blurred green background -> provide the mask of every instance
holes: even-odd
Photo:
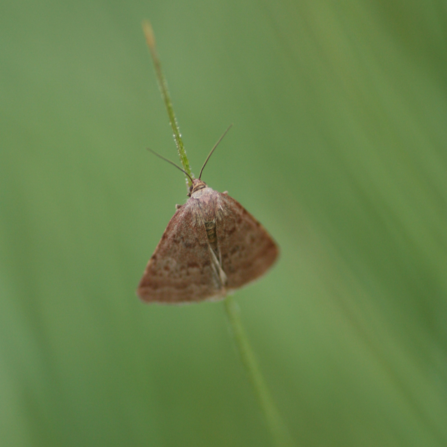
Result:
[[[211,147],[230,123],[235,125],[207,166],[203,179],[218,191],[227,190],[263,223],[282,247],[281,261],[264,279],[236,294],[244,322],[270,388],[298,446],[447,446],[447,236],[447,58],[446,5],[438,1],[251,1],[124,1],[24,2],[3,3],[0,21],[1,75],[0,246],[0,445],[9,446],[271,446],[266,426],[230,336],[222,302],[178,307],[145,306],[134,292],[146,264],[173,213],[175,204],[187,200],[183,175],[145,150],[148,146],[174,161],[178,160],[141,27],[141,20],[150,18],[193,171],[197,174]]]

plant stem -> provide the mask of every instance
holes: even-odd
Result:
[[[161,64],[157,53],[154,35],[152,27],[148,21],[143,21],[143,29],[152,58],[159,86],[167,111],[174,138],[182,165],[184,170],[188,173],[190,177],[193,177],[181,136],[180,130],[176,119],[166,80],[161,68]],[[186,178],[188,185],[191,186],[191,181],[187,176]]]
[[[275,405],[258,365],[252,348],[249,342],[241,321],[236,303],[231,296],[227,296],[224,302],[229,321],[231,325],[235,341],[240,353],[242,361],[252,384],[262,410],[264,412],[274,445],[278,447],[291,447],[295,445]],[[143,24],[143,29],[146,39],[153,61],[159,85],[169,118],[174,137],[182,165],[185,171],[192,177],[192,174],[175,115],[169,93],[166,80],[163,74],[156,49],[154,34],[151,25],[146,20]],[[191,185],[191,180],[187,177],[188,184]]]
[[[274,445],[278,447],[290,447],[295,445],[281,416],[275,404],[261,372],[253,350],[250,344],[242,323],[239,310],[237,304],[232,296],[227,296],[224,303],[229,322],[230,322],[234,338],[240,354],[242,361],[253,387],[259,403],[265,416],[272,438]]]

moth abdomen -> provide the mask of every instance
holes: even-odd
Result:
[[[204,223],[207,235],[208,240],[210,243],[211,244],[215,243],[217,238],[216,231],[216,225],[215,221],[208,221]]]

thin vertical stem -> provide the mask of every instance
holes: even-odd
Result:
[[[190,177],[193,177],[181,136],[180,130],[176,119],[166,80],[162,71],[160,61],[157,53],[155,40],[153,30],[151,24],[147,21],[143,21],[143,29],[153,62],[159,86],[167,111],[174,138],[182,165],[184,170],[188,173]],[[186,177],[189,186],[191,186],[191,182],[190,178]]]
[[[272,438],[273,442],[276,447],[291,447],[295,445],[275,405],[259,367],[255,357],[254,353],[244,329],[239,315],[239,311],[233,297],[229,296],[224,301],[228,318],[231,325],[235,341],[241,356],[242,361],[255,392],[259,403],[265,416]],[[186,174],[192,175],[188,159],[185,151],[169,94],[166,80],[162,71],[160,61],[157,54],[154,36],[152,28],[149,22],[145,21],[143,27],[147,42],[153,61],[159,85],[167,111],[182,165]],[[191,185],[191,180],[187,177],[188,184]]]
[[[245,369],[252,384],[259,403],[265,416],[272,438],[274,445],[278,447],[290,447],[295,445],[289,432],[275,404],[261,372],[253,350],[250,344],[242,323],[238,307],[232,296],[228,296],[224,302],[229,322],[230,322],[234,338],[243,362]]]

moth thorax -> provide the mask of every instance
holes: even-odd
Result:
[[[198,191],[207,187],[206,183],[199,179],[194,179],[191,186],[190,185],[190,190],[188,195],[190,198],[192,194]]]

